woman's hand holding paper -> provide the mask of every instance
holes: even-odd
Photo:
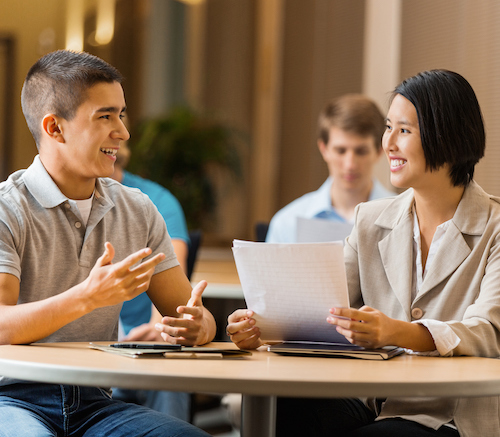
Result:
[[[433,338],[427,328],[421,324],[407,322],[391,318],[380,311],[368,306],[363,306],[359,310],[351,308],[331,308],[329,312],[333,315],[327,318],[327,322],[336,326],[337,331],[343,335],[353,344],[367,348],[380,348],[386,346],[397,346],[418,351],[430,351],[435,350],[435,346]]]

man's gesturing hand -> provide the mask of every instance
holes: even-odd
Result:
[[[163,339],[169,343],[188,345],[202,344],[206,342],[206,337],[208,330],[204,323],[206,323],[204,316],[204,309],[202,301],[202,294],[207,285],[207,281],[200,281],[192,290],[190,298],[185,306],[178,306],[176,311],[182,316],[178,318],[165,316],[160,323],[156,324],[156,329],[160,332]]]
[[[151,249],[147,248],[137,251],[118,263],[113,264],[112,261],[115,255],[115,251],[111,243],[105,242],[105,252],[97,261],[83,285],[88,298],[88,302],[92,309],[113,305],[132,299],[143,292],[147,290],[156,265],[160,263],[166,256],[162,253],[158,254],[154,257],[134,267],[133,266],[151,254]]]

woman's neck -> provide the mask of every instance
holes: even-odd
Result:
[[[436,227],[440,224],[451,219],[454,215],[465,189],[463,186],[451,186],[451,183],[449,187],[437,187],[424,193],[415,189],[415,204],[418,218],[421,225],[425,223],[428,226]]]
[[[423,268],[425,268],[430,247],[434,237],[437,227],[448,220],[452,219],[463,195],[465,188],[461,186],[457,187],[450,184],[446,187],[437,185],[435,188],[424,193],[420,190],[414,190],[415,194],[415,208],[418,220],[418,224],[420,232],[421,262]]]

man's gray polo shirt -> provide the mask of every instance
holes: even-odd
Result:
[[[45,169],[37,155],[30,168],[15,172],[4,182],[0,184],[0,273],[8,273],[20,278],[20,292],[18,304],[41,300],[61,293],[86,279],[98,258],[103,254],[105,241],[112,242],[116,252],[113,262],[120,261],[132,253],[146,247],[153,249],[153,255],[162,252],[167,256],[156,268],[157,273],[178,265],[163,218],[148,197],[136,189],[125,187],[110,178],[98,179],[91,212],[86,227],[83,223],[76,203],[64,196]],[[62,328],[42,341],[102,341],[116,340],[120,305],[99,308]]]

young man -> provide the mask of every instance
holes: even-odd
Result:
[[[56,51],[43,57],[33,65],[26,77],[21,98],[23,112],[40,152],[29,169],[16,172],[0,185],[0,344],[17,344],[37,342],[116,340],[121,303],[146,291],[164,317],[156,326],[165,341],[180,344],[201,344],[211,341],[215,333],[215,323],[211,314],[203,307],[201,295],[206,284],[203,280],[193,291],[177,260],[164,221],[151,201],[137,190],[129,189],[109,178],[113,173],[116,152],[129,135],[122,120],[126,109],[120,72],[94,55],[65,51]],[[113,436],[193,436],[206,434],[186,423],[143,407],[112,400],[104,389],[33,383],[0,377],[0,420],[3,436],[52,436],[56,435]]]
[[[345,223],[352,223],[355,206],[361,202],[394,195],[373,178],[373,167],[381,155],[381,139],[385,128],[384,117],[374,102],[361,95],[347,94],[330,102],[320,114],[318,122],[318,137],[317,142],[320,153],[328,167],[329,177],[317,191],[306,194],[287,205],[275,214],[271,221],[265,242],[278,243],[296,242],[297,224],[297,217],[325,219]]]

